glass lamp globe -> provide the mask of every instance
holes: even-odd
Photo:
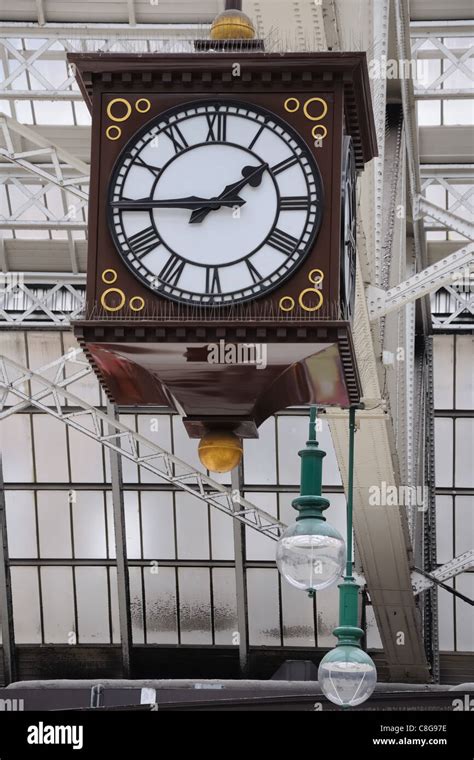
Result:
[[[337,582],[343,572],[345,561],[345,543],[338,531],[326,521],[313,518],[299,519],[286,529],[277,543],[276,560],[279,571],[286,580],[296,588],[312,592],[324,589]]]
[[[319,684],[325,696],[335,704],[346,707],[359,705],[369,698],[374,691],[377,680],[377,673],[376,668],[370,656],[356,645],[339,645],[327,653],[320,663],[318,671]]]

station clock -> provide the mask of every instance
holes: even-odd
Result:
[[[122,405],[165,405],[180,411],[190,437],[200,437],[216,429],[254,438],[266,417],[291,405],[313,403],[343,406],[358,402],[362,393],[352,340],[356,261],[356,176],[377,152],[366,59],[363,53],[266,54],[251,42],[248,48],[226,53],[226,47],[185,54],[71,54],[69,58],[92,114],[92,140],[86,311],[73,326],[110,399]],[[211,357],[242,356],[241,346],[256,346],[265,363],[213,361]]]

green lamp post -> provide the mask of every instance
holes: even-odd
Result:
[[[344,540],[337,530],[327,522],[323,512],[330,506],[330,502],[321,495],[322,485],[322,462],[327,453],[320,449],[316,437],[316,406],[311,406],[310,413],[309,436],[305,448],[298,452],[301,459],[301,480],[300,495],[292,501],[292,505],[299,513],[295,523],[289,526],[282,535],[277,546],[276,560],[279,571],[290,584],[300,589],[306,590],[311,597],[317,591],[328,587],[336,582],[341,576],[344,568],[345,552]]]
[[[334,584],[343,574],[345,564],[345,573],[340,586],[339,625],[333,632],[338,640],[336,647],[325,655],[319,664],[318,679],[323,692],[328,699],[338,705],[346,707],[359,705],[372,695],[377,679],[376,668],[370,656],[359,647],[363,631],[358,625],[358,601],[359,587],[354,579],[352,565],[353,499],[355,419],[355,406],[349,409],[349,449],[347,515],[347,555],[342,537],[326,520],[322,512],[330,506],[329,501],[321,495],[322,485],[322,461],[326,453],[320,449],[316,437],[316,406],[310,409],[309,437],[305,448],[298,452],[301,459],[301,483],[300,494],[291,504],[299,513],[295,523],[287,528],[278,542],[276,560],[280,572],[289,583],[298,588],[306,590],[311,595]]]
[[[349,409],[349,449],[347,515],[347,553],[346,570],[343,581],[339,586],[339,625],[333,632],[338,640],[336,647],[325,655],[320,663],[318,671],[318,680],[323,692],[328,699],[336,704],[346,707],[359,705],[370,697],[375,688],[377,677],[376,668],[370,656],[360,648],[360,640],[364,632],[358,625],[358,599],[359,587],[353,578],[352,557],[353,506],[354,446],[355,428],[355,406]]]

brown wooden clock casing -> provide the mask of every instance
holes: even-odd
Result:
[[[110,397],[119,404],[166,404],[180,410],[192,437],[222,426],[244,436],[255,436],[258,425],[270,414],[289,405],[313,402],[346,406],[359,400],[360,390],[350,333],[355,279],[355,175],[376,153],[365,53],[278,54],[209,52],[198,54],[146,55],[71,55],[84,95],[92,110],[92,158],[86,315],[74,325],[76,334],[85,347]]]

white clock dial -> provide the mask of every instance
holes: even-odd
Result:
[[[321,222],[323,203],[322,183],[317,165],[305,143],[291,127],[271,113],[255,106],[222,100],[194,102],[166,112],[158,117],[126,146],[115,166],[109,190],[109,221],[111,233],[118,251],[135,276],[156,292],[173,300],[202,305],[230,304],[256,298],[272,290],[293,273],[310,251]]]

